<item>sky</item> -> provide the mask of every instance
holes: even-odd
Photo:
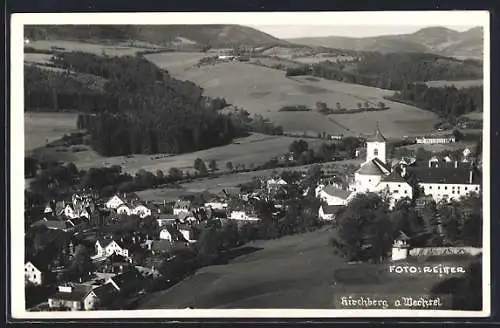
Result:
[[[310,37],[333,36],[358,37],[364,37],[385,35],[404,34],[412,33],[429,26],[392,26],[386,25],[362,26],[332,25],[323,25],[313,26],[315,25],[252,25],[252,27],[276,37],[284,39],[289,38]],[[460,26],[443,26],[445,27],[462,32],[474,27],[475,26]]]

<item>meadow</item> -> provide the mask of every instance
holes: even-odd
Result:
[[[118,56],[135,55],[137,52],[142,51],[149,50],[149,47],[145,47],[135,46],[125,43],[123,45],[95,43],[90,43],[75,41],[51,40],[37,40],[29,43],[28,46],[38,50],[53,50],[53,47],[61,48],[60,51],[81,51],[91,53],[98,55],[104,54],[112,56]]]
[[[427,277],[410,277],[406,276],[385,278],[378,280],[371,276],[378,272],[383,277],[388,270],[386,264],[373,265],[365,264],[347,264],[344,259],[335,254],[328,241],[336,232],[328,226],[316,231],[265,241],[257,241],[246,244],[241,251],[242,255],[232,260],[227,264],[204,267],[190,277],[167,290],[157,292],[146,296],[140,301],[139,309],[212,308],[296,308],[335,309],[335,298],[340,295],[355,293],[387,295],[404,293],[421,295],[429,292],[432,286],[442,279],[437,276]],[[334,275],[338,269],[353,270],[365,283],[342,282]]]
[[[231,144],[179,155],[159,154],[152,155],[140,154],[125,156],[104,157],[98,154],[87,146],[78,146],[82,151],[74,151],[69,147],[61,146],[50,148],[42,148],[37,151],[47,159],[51,158],[62,161],[72,161],[81,169],[87,169],[93,167],[120,165],[124,171],[133,174],[142,169],[153,172],[160,170],[166,173],[172,166],[193,173],[193,163],[196,158],[200,158],[206,161],[215,160],[220,171],[227,170],[226,164],[229,160],[233,165],[242,164],[248,168],[252,165],[257,166],[263,164],[274,157],[287,152],[290,144],[298,138],[279,136],[271,136],[259,134],[254,134],[247,137],[236,139]],[[314,148],[324,141],[317,139],[308,139],[309,147]]]
[[[77,114],[75,113],[66,113],[60,112],[56,113],[36,112],[26,112],[24,115],[24,127],[25,151],[30,151],[43,146],[60,138],[65,134],[76,130]]]
[[[438,119],[434,113],[411,106],[386,100],[384,96],[392,95],[393,91],[317,78],[311,79],[306,76],[287,78],[283,71],[239,62],[224,63],[196,68],[188,62],[196,59],[194,54],[187,60],[179,58],[180,54],[166,53],[147,56],[149,60],[170,71],[174,77],[192,81],[205,89],[206,96],[223,97],[231,104],[242,107],[252,114],[260,114],[283,127],[285,131],[313,131],[333,134],[356,135],[372,133],[378,120],[383,133],[389,137],[398,137],[416,135],[432,132]],[[375,105],[382,100],[390,109],[384,111],[339,115],[332,115],[328,118],[316,111],[304,112],[278,112],[281,107],[289,105],[303,105],[313,109],[318,101],[325,102],[330,108],[335,108],[337,103],[347,108],[357,108],[358,103]]]

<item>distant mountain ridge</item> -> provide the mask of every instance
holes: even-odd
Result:
[[[25,26],[25,37],[35,40],[43,39],[56,40],[66,40],[97,41],[101,40],[114,41],[127,41],[132,40],[145,42],[161,46],[165,46],[175,43],[183,43],[191,45],[219,47],[245,46],[250,47],[284,45],[288,45],[288,42],[277,38],[253,28],[239,25],[55,25],[51,26]]]
[[[443,27],[427,27],[419,30],[411,34],[391,35],[387,35],[371,37],[363,37],[359,38],[335,36],[298,38],[287,39],[290,43],[307,45],[308,46],[321,46],[340,49],[363,51],[377,51],[386,53],[391,52],[419,52],[432,53],[451,57],[481,59],[483,55],[483,31],[482,27],[475,27],[463,32],[458,31]]]

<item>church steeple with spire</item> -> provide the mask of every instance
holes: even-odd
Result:
[[[367,143],[366,162],[368,162],[376,158],[377,158],[385,164],[386,162],[386,143],[387,143],[386,139],[383,135],[380,130],[379,122],[377,121],[376,129],[374,135],[367,139]]]

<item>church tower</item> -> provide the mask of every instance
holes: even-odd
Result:
[[[379,124],[377,121],[377,126],[376,130],[375,135],[367,140],[366,162],[368,162],[376,158],[377,158],[385,164],[387,159],[386,156],[386,140],[380,131]]]

